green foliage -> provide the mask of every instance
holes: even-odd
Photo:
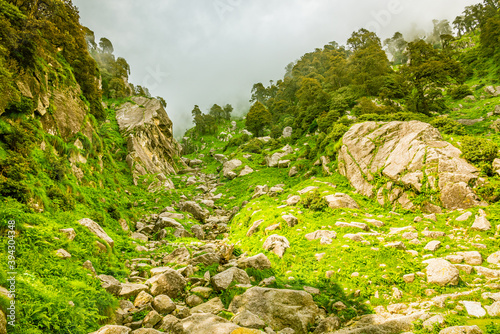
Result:
[[[314,211],[323,211],[328,207],[328,203],[327,202],[321,194],[316,190],[317,191],[313,191],[306,194],[301,201],[301,203],[304,207]]]
[[[448,134],[461,135],[465,135],[466,131],[464,125],[461,124],[456,121],[451,119],[447,117],[438,117],[433,119],[430,123],[433,126],[439,129],[441,133]]]
[[[468,161],[481,169],[485,174],[492,175],[492,163],[494,159],[498,156],[499,145],[491,141],[476,137],[466,136],[462,138],[461,143],[462,157]]]
[[[271,124],[272,116],[271,114],[263,104],[259,102],[255,102],[250,109],[249,113],[247,115],[245,124],[248,130],[253,133],[256,137],[260,137],[264,132],[265,127]]]
[[[500,324],[496,324],[492,322],[491,323],[486,325],[486,330],[485,334],[493,334],[500,333]]]
[[[462,85],[454,86],[449,89],[448,88],[447,94],[453,98],[455,100],[459,100],[465,98],[466,96],[473,95],[473,93],[469,86],[465,84]]]

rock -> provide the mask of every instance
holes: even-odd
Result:
[[[92,272],[94,276],[97,274],[91,262],[91,261],[88,260],[84,262],[82,266],[83,268],[88,270]]]
[[[465,221],[469,219],[469,217],[473,215],[472,212],[465,212],[465,213],[461,215],[454,220],[459,221]]]
[[[140,308],[152,302],[153,301],[153,297],[151,295],[144,291],[141,291],[137,296],[134,302],[134,306],[138,308]]]
[[[410,283],[414,282],[415,278],[415,274],[408,274],[403,276],[403,281],[404,279],[405,283]]]
[[[150,239],[147,236],[141,233],[134,232],[131,236],[132,239],[140,240],[144,242],[146,242]]]
[[[319,239],[324,238],[332,239],[336,239],[337,235],[335,231],[318,230],[318,231],[313,232],[305,235],[305,238],[310,241]]]
[[[164,315],[172,313],[176,308],[176,306],[174,302],[166,295],[159,295],[155,297],[154,297],[152,305],[155,310],[160,314]]]
[[[260,319],[260,318],[249,311],[248,310],[244,310],[244,311],[237,314],[232,320],[232,322],[238,325],[243,327],[257,329],[261,329],[265,327],[265,322]]]
[[[255,188],[254,193],[252,197],[252,199],[254,199],[264,195],[268,193],[269,192],[269,188],[267,185],[261,186],[257,185]]]
[[[480,265],[483,263],[483,259],[481,254],[477,251],[469,251],[467,252],[460,252],[456,254],[462,256],[463,256],[464,259],[466,264],[471,265]]]
[[[247,232],[246,237],[250,237],[259,230],[260,225],[265,221],[263,220],[258,220],[256,221],[255,221]]]
[[[300,202],[301,198],[300,196],[296,195],[297,196],[292,196],[289,198],[288,198],[286,202],[288,206],[293,206]]]
[[[306,334],[308,326],[314,324],[316,316],[319,314],[319,310],[311,295],[304,291],[284,290],[257,287],[253,287],[240,296],[236,296],[231,303],[229,310],[235,314],[248,311],[254,314],[275,330],[281,330],[288,327],[292,328],[299,334]]]
[[[291,127],[285,127],[283,131],[283,135],[282,133],[283,138],[290,138],[292,136],[293,130]]]
[[[459,280],[459,270],[446,260],[442,259],[432,259],[423,262],[428,264],[427,269],[427,282],[431,284],[436,284],[440,286],[453,285],[457,285]]]
[[[119,294],[119,298],[120,297],[125,299],[134,298],[142,291],[148,291],[148,287],[146,285],[142,284],[126,283],[122,283],[121,285],[121,289]]]
[[[431,332],[434,330],[434,326],[436,325],[441,326],[445,324],[445,319],[443,315],[442,314],[438,314],[424,321],[423,324],[422,324],[425,329]]]
[[[140,328],[135,330],[130,334],[165,334],[155,329],[151,328]]]
[[[192,308],[197,306],[203,303],[203,299],[200,297],[196,295],[191,295],[187,297],[185,301],[187,306]]]
[[[482,307],[481,303],[479,302],[465,301],[460,301],[460,304],[464,305],[468,313],[468,315],[481,318],[482,317],[486,316],[486,312]]]
[[[5,315],[3,311],[1,309],[0,312],[0,334],[7,334],[7,320]]]
[[[97,236],[99,238],[105,241],[112,247],[114,246],[114,242],[106,233],[100,226],[100,225],[90,219],[86,218],[82,218],[84,219],[79,220],[79,224],[88,228],[90,232]]]
[[[437,251],[441,246],[441,242],[437,240],[434,240],[430,242],[424,247],[424,251],[425,250],[433,252]]]
[[[231,283],[235,282],[246,285],[251,283],[248,275],[245,271],[235,267],[233,267],[214,276],[210,279],[211,284],[216,291],[220,291],[225,290],[231,285]]]
[[[220,256],[214,253],[206,253],[208,254],[204,254],[197,256],[190,261],[190,263],[194,266],[201,264],[208,266],[215,264],[219,264],[220,260]]]
[[[421,312],[417,312],[410,315],[386,320],[385,318],[375,315],[370,315],[362,316],[360,320],[352,326],[336,331],[330,334],[397,334],[412,330],[414,322],[425,315]]]
[[[500,262],[500,251],[499,251],[492,254],[487,258],[487,262],[491,264],[499,264]]]
[[[279,160],[278,163],[278,168],[288,168],[290,165],[291,161],[289,160]]]
[[[183,247],[179,247],[181,248],[178,248],[168,255],[164,257],[162,261],[166,264],[169,263],[182,264],[187,263],[191,256],[187,248]]]
[[[107,275],[101,275],[97,276],[101,282],[101,286],[109,293],[116,296],[119,295],[122,288],[121,284],[118,280],[111,276]]]
[[[359,209],[359,206],[349,195],[341,193],[337,193],[334,195],[329,195],[324,197],[326,201],[327,201],[330,208],[335,209],[342,208]]]
[[[290,168],[289,172],[288,176],[289,174],[289,177],[293,177],[297,175],[298,173],[299,172],[297,167],[294,166]]]
[[[91,334],[129,334],[131,331],[131,329],[127,327],[124,326],[108,325],[101,328],[97,331]]]
[[[74,229],[73,228],[70,228],[66,229],[61,229],[58,231],[66,235],[67,238],[71,241],[73,241],[75,239],[76,235],[76,233]]]
[[[198,313],[208,313],[217,314],[221,311],[224,310],[224,306],[221,300],[217,297],[212,299],[205,303],[199,305],[191,309],[191,313],[193,314]]]
[[[330,316],[320,321],[317,327],[313,333],[316,334],[326,334],[334,331],[340,328],[341,324],[340,320],[338,317],[334,316]]]
[[[404,243],[399,241],[395,242],[392,242],[384,245],[384,247],[389,248],[394,248],[400,250],[406,250],[406,247]]]
[[[193,201],[188,201],[184,202],[180,202],[179,205],[179,209],[182,211],[187,212],[193,215],[193,217],[199,221],[204,222],[207,217],[208,217],[209,213],[209,211],[205,209],[203,209],[200,205]]]
[[[293,227],[297,225],[298,223],[298,219],[292,215],[285,215],[281,217],[287,222],[287,223],[289,227]]]
[[[350,223],[340,222],[336,222],[335,226],[340,227],[350,228],[361,229],[367,231],[369,230],[369,228],[367,224],[354,222]]]
[[[385,225],[385,223],[381,221],[373,219],[365,219],[363,220],[375,226],[381,228],[379,227],[384,227]]]
[[[197,239],[201,240],[205,240],[206,236],[204,231],[202,227],[199,225],[195,225],[191,227],[191,231]]]
[[[496,86],[486,86],[485,88],[484,86],[484,91],[488,94],[493,96],[494,97],[500,96],[500,86],[494,87]]]
[[[488,314],[492,317],[499,317],[500,315],[500,301],[497,301],[491,305],[488,309]]]
[[[485,217],[481,216],[476,216],[476,218],[473,225],[472,225],[471,229],[481,231],[487,231],[491,230],[492,227],[491,224]]]
[[[152,277],[145,283],[150,285],[150,290],[152,295],[156,296],[164,294],[171,298],[176,298],[183,293],[187,282],[181,274],[174,270],[168,269],[165,273]]]
[[[181,168],[185,166],[182,162],[178,163],[174,162],[174,158],[180,155],[180,146],[173,137],[173,132],[172,123],[159,100],[139,96],[131,98],[134,103],[128,102],[120,106],[116,113],[117,121],[121,132],[127,140],[127,148],[129,153],[126,159],[128,165],[134,177],[134,182],[137,183],[139,176],[149,174],[157,174],[162,173],[166,175],[175,174],[177,169],[177,163]]]
[[[203,161],[198,159],[194,159],[189,161],[189,167],[195,167],[199,166],[203,164]]]
[[[197,313],[199,314],[194,314],[189,317],[182,320],[181,323],[184,329],[186,334],[231,334],[235,330],[239,328],[239,326],[235,324],[231,323],[225,319],[215,315],[211,314],[201,313]]]
[[[500,270],[495,270],[479,266],[475,266],[474,269],[475,270],[477,274],[483,275],[488,279],[495,279],[500,278]]]
[[[143,322],[142,326],[146,328],[152,328],[162,320],[162,316],[157,312],[154,310],[153,310],[149,312],[143,320]]]
[[[242,169],[239,175],[240,177],[253,173],[254,171],[251,167],[247,166],[245,166],[243,170]]]
[[[215,160],[216,160],[220,163],[225,164],[223,163],[227,162],[227,157],[226,159],[225,155],[221,154],[216,154],[213,156]]]
[[[265,159],[268,167],[277,167],[280,160],[289,154],[293,153],[293,149],[288,145],[285,146],[285,147],[280,150],[283,152],[277,152],[270,156],[266,156]]]
[[[440,331],[439,334],[484,334],[478,326],[455,326],[453,327],[449,327]]]
[[[166,315],[160,323],[158,327],[158,330],[165,332],[163,333],[176,334],[186,334],[181,322],[177,317],[170,315]]]
[[[256,255],[251,257],[245,258],[238,260],[238,267],[242,269],[251,268],[259,270],[270,269],[271,269],[272,266],[270,260],[262,253],[260,253]]]
[[[59,249],[58,251],[57,249],[56,256],[57,256],[63,259],[66,259],[71,258],[71,254],[65,250],[63,249]]]
[[[263,248],[274,253],[281,258],[282,258],[287,249],[291,246],[289,242],[285,237],[277,235],[270,235],[265,241],[263,245]]]
[[[233,172],[233,170],[241,166],[242,164],[241,160],[235,159],[234,160],[228,161],[223,164],[223,176],[227,178],[228,177],[230,172]]]
[[[460,157],[461,151],[449,143],[443,141],[439,131],[430,125],[419,121],[401,122],[395,122],[386,123],[368,122],[355,124],[343,137],[343,145],[338,155],[339,167],[339,172],[347,178],[360,194],[371,197],[375,197],[379,190],[371,180],[376,180],[378,171],[382,171],[382,175],[392,181],[402,183],[411,190],[405,192],[392,189],[392,183],[385,184],[386,189],[391,191],[391,195],[384,198],[394,204],[399,202],[404,208],[411,208],[415,206],[409,199],[410,194],[419,193],[424,186],[428,186],[434,189],[436,185],[441,194],[441,202],[446,209],[465,209],[479,205],[485,205],[474,193],[468,184],[478,178],[479,171]],[[437,172],[437,183],[433,183],[434,177],[425,179],[423,172],[430,173]]]

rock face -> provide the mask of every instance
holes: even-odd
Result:
[[[315,323],[315,318],[318,314],[319,310],[311,295],[305,291],[283,290],[253,287],[240,296],[235,297],[230,305],[229,310],[235,314],[246,311],[250,312],[261,319],[274,330],[277,331],[287,328],[293,328],[297,334],[303,334],[307,333],[307,326]]]
[[[460,157],[461,151],[443,140],[438,130],[426,123],[416,121],[383,123],[379,122],[367,122],[354,125],[343,137],[343,145],[339,154],[339,171],[342,175],[346,176],[359,193],[371,197],[376,197],[380,204],[398,204],[407,209],[416,208],[410,199],[412,195],[422,194],[426,189],[435,189],[440,191],[440,198],[428,198],[421,208],[426,211],[432,211],[435,207],[432,202],[437,203],[441,202],[446,209],[465,209],[480,205],[488,205],[480,201],[469,185],[478,179],[478,170]],[[377,189],[375,185],[375,178],[386,177],[389,182]],[[408,188],[412,190],[403,191]]]
[[[173,137],[172,122],[161,104],[159,100],[142,97],[131,97],[133,103],[128,102],[122,105],[116,112],[117,119],[120,130],[124,136],[128,136],[127,146],[129,153],[126,160],[133,174],[135,181],[138,176],[148,174],[176,174],[177,168],[173,158],[178,156],[180,151],[180,146]]]

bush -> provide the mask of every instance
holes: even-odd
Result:
[[[462,85],[456,86],[455,86],[449,89],[448,88],[447,94],[455,100],[459,100],[465,98],[466,96],[473,95],[473,93],[469,86],[465,84]]]
[[[328,207],[328,203],[327,202],[322,196],[319,191],[315,190],[317,191],[307,193],[303,199],[302,198],[301,203],[304,207],[314,211],[323,211]]]
[[[247,152],[259,154],[262,152],[262,142],[258,139],[255,138],[253,139],[242,147],[242,151]]]
[[[462,157],[482,170],[486,175],[492,175],[492,162],[498,155],[499,146],[495,143],[489,140],[482,138],[468,136],[462,137]]]
[[[330,112],[326,113],[325,113],[321,116],[320,117],[317,122],[319,131],[324,132],[322,133],[327,133],[328,131],[333,125],[340,117],[341,116],[339,111],[335,110],[331,110]]]
[[[465,135],[466,131],[464,126],[454,120],[450,119],[447,117],[437,117],[430,122],[430,124],[440,130],[441,133],[448,134],[461,135]]]

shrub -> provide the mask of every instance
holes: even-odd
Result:
[[[322,133],[327,133],[328,131],[333,125],[340,117],[341,116],[339,111],[335,110],[332,110],[327,113],[325,113],[319,118],[317,122],[319,131],[324,132]]]
[[[465,135],[466,131],[464,126],[454,120],[450,119],[447,117],[437,117],[430,122],[431,125],[439,129],[441,133],[448,134],[461,135]]]
[[[447,94],[455,100],[459,100],[465,98],[466,96],[473,95],[473,93],[469,86],[465,84],[457,86],[455,86],[448,89]]]
[[[328,203],[327,202],[317,190],[316,191],[307,193],[303,199],[302,198],[301,203],[304,207],[314,211],[323,211],[328,207]]]
[[[495,143],[489,140],[482,138],[476,137],[466,136],[462,138],[462,157],[482,170],[485,174],[492,175],[492,162],[498,155],[499,146]]]
[[[262,142],[258,139],[255,138],[253,139],[242,147],[242,151],[247,152],[259,154],[262,152]]]

